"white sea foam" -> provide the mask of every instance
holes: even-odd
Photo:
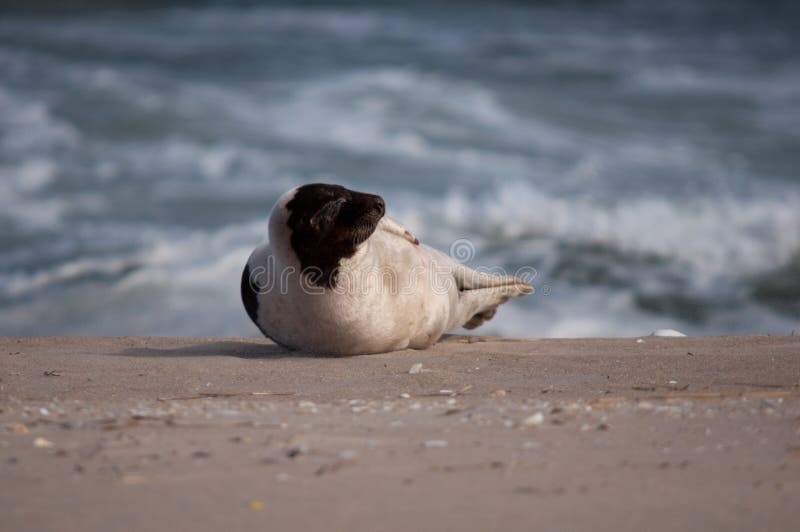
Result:
[[[165,334],[196,334],[205,330],[218,334],[248,335],[256,332],[241,315],[241,303],[239,299],[239,279],[243,266],[253,247],[262,239],[266,229],[265,219],[248,224],[230,226],[214,232],[194,231],[163,234],[145,247],[116,257],[80,258],[50,267],[45,266],[32,274],[19,273],[0,277],[0,299],[14,297],[17,301],[14,311],[6,310],[0,314],[0,330],[29,330],[24,317],[33,314],[45,315],[44,303],[56,308],[71,307],[75,315],[60,314],[50,316],[49,330],[55,333],[76,333],[93,330],[97,334],[145,334],[148,330]],[[81,316],[89,321],[83,323],[74,321],[74,316]],[[96,281],[98,275],[108,279]]]
[[[0,86],[0,150],[9,153],[37,153],[57,147],[70,148],[76,145],[80,137],[78,131],[68,123],[53,116],[46,104],[41,101],[35,100],[20,96]]]
[[[500,309],[496,318],[482,327],[481,333],[509,337],[544,337],[559,338],[629,336],[640,335],[642,330],[651,330],[660,324],[669,323],[674,326],[684,325],[679,319],[644,314],[637,310],[629,293],[610,290],[605,287],[587,287],[577,291],[565,285],[556,287],[545,296],[540,291],[525,300],[508,302]]]
[[[56,166],[54,162],[50,160],[42,158],[34,158],[26,161],[15,169],[16,178],[11,177],[17,184],[22,191],[28,193],[37,191],[52,183],[56,174]]]
[[[510,119],[509,113],[498,104],[491,93],[478,85],[470,82],[456,82],[408,68],[383,68],[341,74],[309,85],[294,93],[292,100],[267,110],[278,119],[271,125],[291,138],[325,142],[360,151],[387,152],[414,157],[425,155],[427,146],[421,137],[413,133],[412,124],[403,117],[410,113],[434,112],[454,119],[489,127],[507,124]],[[436,120],[429,115],[428,120]]]
[[[184,88],[182,100],[194,107],[224,106],[228,117],[234,117],[239,125],[255,132],[268,133],[282,140],[298,144],[308,150],[331,147],[362,155],[382,155],[440,164],[455,165],[466,169],[501,170],[519,175],[530,169],[529,163],[519,154],[501,153],[464,142],[464,131],[490,138],[494,135],[508,136],[507,128],[516,120],[495,98],[491,92],[473,82],[451,80],[411,68],[378,68],[341,73],[301,85],[283,97],[254,96],[231,90],[195,84]],[[551,144],[560,136],[554,131],[533,131],[539,124],[525,123],[529,142]]]
[[[3,231],[0,267],[0,333],[175,334],[255,334],[238,303],[238,269],[264,229],[270,202],[281,192],[302,182],[325,180],[384,194],[391,212],[427,242],[446,250],[456,238],[472,239],[481,265],[534,265],[549,291],[506,305],[481,332],[521,336],[635,335],[669,326],[691,334],[788,331],[789,312],[766,309],[754,290],[800,250],[795,130],[800,126],[798,70],[790,32],[776,19],[764,35],[750,27],[734,34],[686,28],[686,40],[669,38],[685,11],[655,22],[648,10],[621,7],[630,18],[583,10],[518,5],[446,11],[400,7],[355,6],[346,8],[208,6],[124,12],[87,11],[65,19],[8,16],[0,20],[0,218]],[[695,318],[668,306],[675,294],[700,308]],[[694,4],[697,14],[710,14],[707,4]]]
[[[765,334],[788,335],[797,328],[797,321],[752,302],[741,307],[715,313],[705,323],[699,324],[671,316],[642,312],[634,303],[630,293],[605,287],[584,286],[579,289],[566,285],[554,284],[546,296],[541,290],[528,298],[507,303],[500,308],[496,317],[478,330],[481,334],[526,338],[638,337],[657,329],[667,327],[677,329],[691,336],[710,334]]]
[[[800,248],[800,212],[792,206],[800,203],[800,198],[755,198],[745,201],[701,197],[680,201],[644,196],[606,204],[587,198],[563,198],[547,194],[535,186],[522,182],[496,183],[492,189],[477,197],[471,197],[458,190],[451,191],[440,205],[430,207],[427,217],[444,220],[453,238],[473,234],[487,242],[500,237],[505,242],[528,239],[546,238],[581,244],[599,244],[633,255],[654,255],[690,267],[687,276],[707,282],[719,277],[744,276],[771,270],[789,260]],[[413,229],[422,234],[430,223],[422,222],[422,227]]]

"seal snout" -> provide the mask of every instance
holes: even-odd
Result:
[[[385,214],[385,202],[382,197],[374,194],[371,198],[371,202],[370,209],[372,213],[376,218],[382,218]]]
[[[353,192],[351,198],[349,208],[354,218],[370,222],[368,223],[376,223],[385,216],[386,210],[385,201],[380,195],[365,193]]]

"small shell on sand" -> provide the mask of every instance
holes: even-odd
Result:
[[[541,425],[544,421],[544,416],[542,412],[537,412],[532,415],[528,417],[523,420],[523,425],[527,427],[535,427]]]
[[[686,334],[682,333],[679,331],[672,329],[660,329],[653,331],[650,336],[661,337],[686,337]]]
[[[54,443],[46,439],[41,437],[37,437],[34,441],[33,443],[34,447],[39,448],[50,448],[54,446]]]

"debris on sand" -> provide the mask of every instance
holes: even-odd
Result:
[[[310,449],[306,444],[302,444],[293,447],[287,450],[286,454],[287,458],[293,459],[303,454],[307,454]]]
[[[410,374],[418,374],[422,372],[423,368],[423,364],[421,363],[414,363],[416,364],[412,365],[408,372]]]
[[[175,396],[157,397],[158,401],[166,402],[167,401],[177,401],[203,399],[218,398],[249,397],[287,396],[294,395],[294,392],[256,391],[258,392],[206,392],[198,394],[182,396]]]
[[[305,413],[309,413],[314,414],[318,412],[317,406],[314,402],[306,400],[298,401],[297,407],[299,412]]]
[[[33,443],[34,447],[39,448],[50,448],[54,447],[55,444],[53,442],[46,439],[42,437],[37,437],[34,441]]]
[[[348,449],[340,452],[337,459],[332,462],[320,466],[315,472],[315,476],[321,476],[325,474],[335,472],[345,466],[353,464],[357,456],[356,452]]]
[[[259,511],[263,510],[264,506],[262,502],[257,500],[253,500],[248,503],[248,508],[251,510],[255,511]]]
[[[127,485],[139,485],[144,484],[148,481],[144,476],[137,474],[126,474],[121,477],[122,484]]]
[[[351,461],[358,457],[358,453],[354,450],[350,449],[346,449],[339,452],[338,457],[341,460]]]
[[[532,415],[524,419],[522,424],[526,427],[536,427],[541,425],[544,421],[544,414],[541,412],[537,412]]]
[[[672,329],[659,329],[652,332],[650,336],[659,337],[686,337],[687,335],[679,331]]]

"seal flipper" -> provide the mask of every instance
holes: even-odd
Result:
[[[519,297],[533,293],[534,289],[529,283],[517,277],[496,275],[471,269],[457,262],[440,252],[441,263],[447,267],[455,282],[459,292],[459,299],[457,308],[450,320],[450,328],[463,327],[470,329],[476,328],[493,317],[497,311],[497,307],[512,298]]]
[[[464,328],[469,329],[473,329],[478,327],[484,323],[492,318],[497,312],[498,306],[493,306],[486,310],[479,312],[472,316],[463,326]]]
[[[250,278],[251,272],[250,272],[249,264],[245,266],[242,274],[241,283],[241,297],[246,311],[249,317],[264,335],[266,335],[258,323],[258,300],[257,293],[252,284]]]
[[[475,270],[458,263],[455,263],[452,270],[452,274],[460,291],[465,291],[486,289],[493,288],[506,288],[510,297],[516,297],[526,295],[533,293],[534,289],[530,284],[519,278],[511,276],[501,276]]]

